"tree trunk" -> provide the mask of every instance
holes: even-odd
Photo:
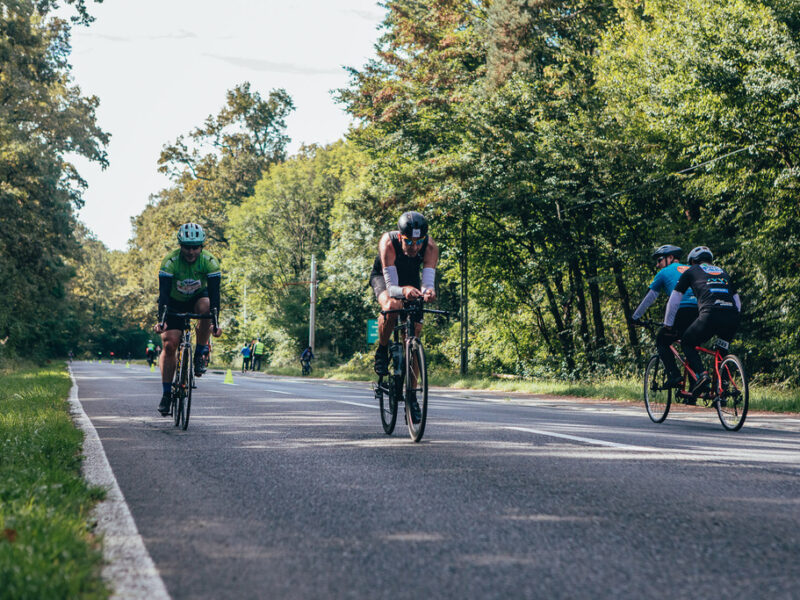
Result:
[[[623,311],[630,341],[636,360],[640,361],[640,354],[638,344],[638,337],[635,328],[630,321],[632,313],[630,306],[630,298],[626,287],[624,283],[622,265],[615,256],[612,260],[612,266],[615,277],[615,281],[620,297],[620,301]]]
[[[595,348],[599,351],[605,347],[606,341],[601,307],[600,294],[597,272],[597,258],[595,254],[590,252],[588,257],[587,268],[588,283],[592,308],[595,337]],[[603,357],[597,357],[601,360],[605,361]]]

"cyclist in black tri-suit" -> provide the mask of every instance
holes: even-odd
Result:
[[[730,343],[737,330],[740,320],[741,300],[729,274],[720,267],[710,264],[714,257],[708,247],[700,246],[693,249],[688,256],[690,268],[681,275],[668,301],[664,322],[669,329],[674,323],[676,314],[684,293],[691,288],[697,298],[699,316],[683,333],[681,344],[689,366],[698,376],[691,391],[694,395],[703,391],[710,382],[710,376],[703,368],[702,362],[695,347],[705,342],[715,335]]]
[[[402,298],[410,299],[422,297],[426,303],[435,300],[435,270],[438,263],[439,249],[433,238],[428,235],[428,224],[424,216],[418,212],[410,211],[401,215],[398,221],[398,230],[384,233],[379,242],[379,253],[375,260],[370,276],[370,283],[382,310],[394,310],[403,308]],[[385,316],[380,314],[378,321],[379,344],[375,354],[374,368],[378,375],[388,375],[389,358],[388,353],[388,344],[397,321],[397,314]],[[412,401],[412,420],[419,421],[419,409],[417,403]],[[420,335],[423,323],[416,323],[416,335]]]

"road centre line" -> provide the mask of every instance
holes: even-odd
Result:
[[[654,452],[658,450],[655,448],[623,444],[590,438],[552,432],[530,428],[508,426],[503,429],[525,432],[545,436],[553,437],[586,443],[593,445],[639,451]]]

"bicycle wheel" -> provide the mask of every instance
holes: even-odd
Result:
[[[666,376],[664,366],[658,355],[654,355],[650,359],[647,365],[644,378],[644,397],[645,407],[650,418],[655,423],[662,423],[666,418],[670,409],[673,391],[672,388],[666,386]]]
[[[395,379],[392,375],[388,377],[380,377],[375,387],[375,395],[379,402],[381,421],[384,432],[388,435],[392,434],[395,427],[397,416],[397,404],[395,390]]]
[[[173,381],[172,388],[171,408],[174,426],[177,427],[180,421],[180,409],[181,403],[179,400],[181,393],[181,372],[183,368],[182,363],[182,358],[179,357]]]
[[[743,425],[746,418],[749,406],[749,392],[748,381],[741,361],[736,355],[728,355],[722,361],[719,369],[720,381],[718,386],[715,381],[714,392],[720,394],[715,400],[715,404],[719,418],[724,428],[731,431],[738,431]]]
[[[187,394],[189,394],[191,389],[190,373],[192,369],[190,347],[185,346],[181,348],[180,365],[180,377],[178,386],[177,403],[175,414],[175,419],[174,423],[176,427],[182,426],[184,413],[186,405]]]
[[[427,373],[424,352],[421,342],[413,337],[408,343],[408,359],[406,363],[406,373],[403,384],[403,398],[406,404],[406,420],[411,438],[415,442],[419,442],[422,438],[426,425],[428,390]],[[411,411],[411,403],[415,397],[419,407],[419,423],[414,423]]]
[[[191,408],[192,390],[194,386],[194,373],[192,368],[188,368],[188,380],[181,413],[181,421],[180,425],[182,430],[186,430],[188,426]]]

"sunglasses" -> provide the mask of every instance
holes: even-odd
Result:
[[[187,250],[202,249],[202,245],[188,245],[182,244],[179,246],[183,249]]]
[[[402,241],[405,245],[410,246],[415,245],[420,246],[424,243],[428,236],[415,240],[414,240],[405,236],[400,236]]]

